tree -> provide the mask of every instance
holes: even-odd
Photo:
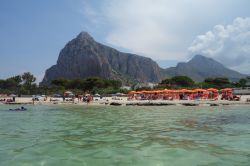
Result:
[[[20,85],[22,81],[22,77],[20,75],[16,75],[18,76],[11,77],[6,80],[13,80],[15,82],[16,86],[19,86]]]
[[[219,89],[223,88],[233,87],[231,86],[233,86],[231,82],[230,82],[228,78],[224,77],[217,77],[215,78],[207,78],[204,80],[204,84],[205,84],[211,87],[216,88],[221,88]]]
[[[105,80],[105,87],[113,87],[114,89],[118,89],[122,86],[122,82],[118,80]]]
[[[186,76],[176,76],[171,78],[172,84],[174,84],[178,86],[185,87],[190,87],[194,86],[194,81],[190,78]]]
[[[91,78],[87,78],[85,81],[85,90],[91,90],[95,87],[99,88],[103,88],[105,87],[105,83],[104,80],[103,80],[98,77],[89,77]]]
[[[66,88],[71,89],[84,89],[85,87],[85,81],[80,79],[76,79],[74,80],[68,81],[68,86],[65,86]]]
[[[37,80],[36,79],[30,72],[27,72],[22,75],[23,82],[26,87],[31,87],[32,83],[33,83]]]
[[[186,76],[176,76],[171,78],[167,78],[163,80],[162,80],[158,87],[159,88],[166,88],[181,87],[193,87],[195,84],[195,82],[190,78]]]
[[[169,85],[173,83],[173,82],[171,78],[167,78],[163,80],[162,80],[160,84],[163,85]]]
[[[68,80],[64,78],[59,78],[54,80],[50,83],[53,85],[58,86],[62,86],[66,88],[69,86],[69,80]]]
[[[239,86],[243,87],[246,86],[247,80],[248,79],[242,78],[239,80]]]
[[[0,80],[0,89],[4,89],[5,87],[5,80]]]

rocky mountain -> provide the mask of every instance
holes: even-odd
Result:
[[[227,68],[220,63],[210,58],[199,55],[197,55],[187,63],[180,63],[175,67],[164,69],[160,68],[156,62],[149,58],[133,54],[119,52],[117,50],[99,43],[94,40],[87,32],[81,32],[76,38],[67,43],[65,47],[61,51],[57,63],[48,69],[47,69],[44,77],[40,85],[49,85],[53,79],[64,77],[62,78],[73,79],[79,78],[84,79],[90,77],[96,76],[108,79],[113,79],[120,80],[124,83],[149,82],[158,82],[163,78],[181,75],[185,75],[190,77],[196,81],[202,81],[208,77],[227,77],[232,80],[237,80],[246,76],[237,72]]]
[[[110,47],[101,44],[95,41],[89,34],[85,32],[81,32],[76,38],[67,43],[65,47],[61,51],[57,60],[57,64],[46,70],[44,78],[40,85],[48,85],[54,79],[62,77],[69,79],[81,78],[82,79],[90,77],[95,76],[101,77],[107,79],[117,79],[123,82],[158,82],[161,78],[161,70],[157,64],[149,58],[144,57],[133,54],[123,53],[116,50]]]
[[[183,75],[188,76],[194,80],[198,82],[202,81],[206,78],[211,77],[226,77],[233,81],[236,81],[242,78],[247,76],[240,73],[230,69],[226,68],[225,66],[211,58],[208,58],[204,56],[200,55],[195,55],[189,62],[185,63],[178,63],[176,67],[173,67],[163,70],[164,76],[169,77],[179,75]]]

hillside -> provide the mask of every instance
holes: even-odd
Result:
[[[198,82],[202,81],[206,78],[211,77],[226,77],[233,81],[236,81],[242,78],[247,76],[240,73],[230,69],[226,68],[225,66],[211,58],[208,58],[204,56],[200,55],[196,55],[189,61],[185,63],[178,63],[176,67],[173,67],[166,69],[163,70],[164,76],[168,76],[169,77],[173,76],[182,75],[188,76],[194,80]]]

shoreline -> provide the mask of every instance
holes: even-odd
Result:
[[[118,106],[214,106],[235,105],[250,105],[250,102],[246,102],[248,101],[246,100],[250,98],[250,95],[243,95],[245,96],[241,96],[241,100],[239,101],[216,100],[171,100],[173,101],[167,100],[131,100],[133,101],[127,100],[127,97],[121,97],[113,99],[112,97],[105,97],[102,99],[94,98],[94,100],[89,103],[84,103],[86,102],[79,101],[76,99],[73,101],[64,101],[60,100],[56,101],[48,101],[50,100],[44,101],[36,101],[35,100],[34,105],[83,105],[96,106],[101,105],[105,106],[109,105]],[[1,102],[1,104],[18,105],[33,105],[32,98],[30,97],[16,97],[16,102],[12,102],[6,103]]]

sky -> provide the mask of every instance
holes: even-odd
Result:
[[[82,31],[86,31],[97,41],[115,48],[121,51],[126,52],[134,53],[149,57],[158,62],[161,66],[165,67],[174,66],[178,62],[183,61],[187,61],[196,54],[201,54],[208,57],[211,57],[228,67],[243,73],[250,74],[250,12],[249,8],[250,4],[250,0],[174,0],[105,0],[42,0],[0,0],[0,80],[29,71],[37,77],[38,82],[42,80],[45,70],[56,63],[60,50],[64,47],[67,42],[74,38]]]

